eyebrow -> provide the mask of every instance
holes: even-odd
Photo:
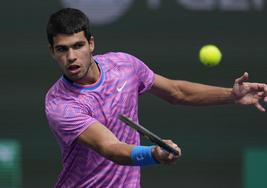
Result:
[[[78,41],[75,42],[75,43],[68,45],[63,44],[59,44],[53,47],[56,48],[69,47],[76,46],[74,45],[81,44],[85,44],[86,42],[82,40]]]

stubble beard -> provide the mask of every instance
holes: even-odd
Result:
[[[87,77],[94,62],[93,57],[92,59],[92,55],[90,56],[90,60],[89,64],[79,67],[81,68],[81,71],[77,74],[79,75],[75,75],[71,76],[71,80],[76,82],[78,83],[84,81],[82,80],[86,80],[86,76]]]

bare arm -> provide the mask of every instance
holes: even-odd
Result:
[[[94,123],[90,126],[80,135],[78,139],[78,143],[85,144],[94,150],[101,155],[119,164],[126,165],[131,165],[132,163],[130,156],[132,148],[135,146],[120,142],[110,130],[100,123],[96,122],[97,123]]]
[[[101,155],[114,162],[118,164],[125,165],[133,165],[132,158],[131,160],[131,155],[132,149],[136,146],[124,143],[119,141],[112,132],[99,122],[95,122],[97,123],[94,123],[85,130],[78,138],[78,143],[83,144],[91,148]],[[162,163],[167,164],[174,164],[178,156],[174,156],[171,154],[167,154],[158,147],[154,148],[152,152],[153,157]],[[168,140],[167,143],[174,147],[181,153],[180,149],[177,145],[172,142]]]
[[[150,91],[153,94],[173,104],[186,104],[198,106],[199,105],[214,105],[221,104],[236,103],[244,105],[253,105],[260,111],[264,112],[265,110],[261,104],[259,103],[262,98],[267,103],[267,85],[262,83],[254,83],[246,82],[248,79],[248,73],[244,73],[242,76],[236,79],[232,88],[228,88],[212,86],[180,80],[171,80],[159,75],[155,75],[155,81]]]
[[[173,104],[178,104],[201,105],[209,105],[220,104],[233,103],[234,99],[232,93],[232,88],[225,88],[212,86],[196,83],[180,80],[171,80],[159,75],[156,75],[154,84],[151,89],[150,92],[155,95]]]

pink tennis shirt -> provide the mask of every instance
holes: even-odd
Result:
[[[45,110],[49,125],[57,140],[61,149],[63,167],[55,187],[58,188],[140,188],[140,167],[136,166],[127,166],[119,165],[103,157],[88,147],[78,144],[76,140],[80,134],[90,126],[93,122],[99,122],[106,126],[121,141],[130,144],[140,145],[140,138],[138,133],[116,118],[120,112],[138,123],[138,96],[151,88],[154,81],[154,73],[140,60],[128,54],[119,52],[113,53],[93,56],[100,70],[100,77],[96,83],[91,85],[79,85],[72,82],[63,76],[51,87],[46,96],[45,103]]]

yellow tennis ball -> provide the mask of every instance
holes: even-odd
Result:
[[[218,47],[214,46],[216,45],[208,44],[210,45],[206,45],[201,48],[199,54],[199,58],[202,64],[206,65],[207,66],[215,66],[219,64],[222,58],[222,56],[221,52]]]

